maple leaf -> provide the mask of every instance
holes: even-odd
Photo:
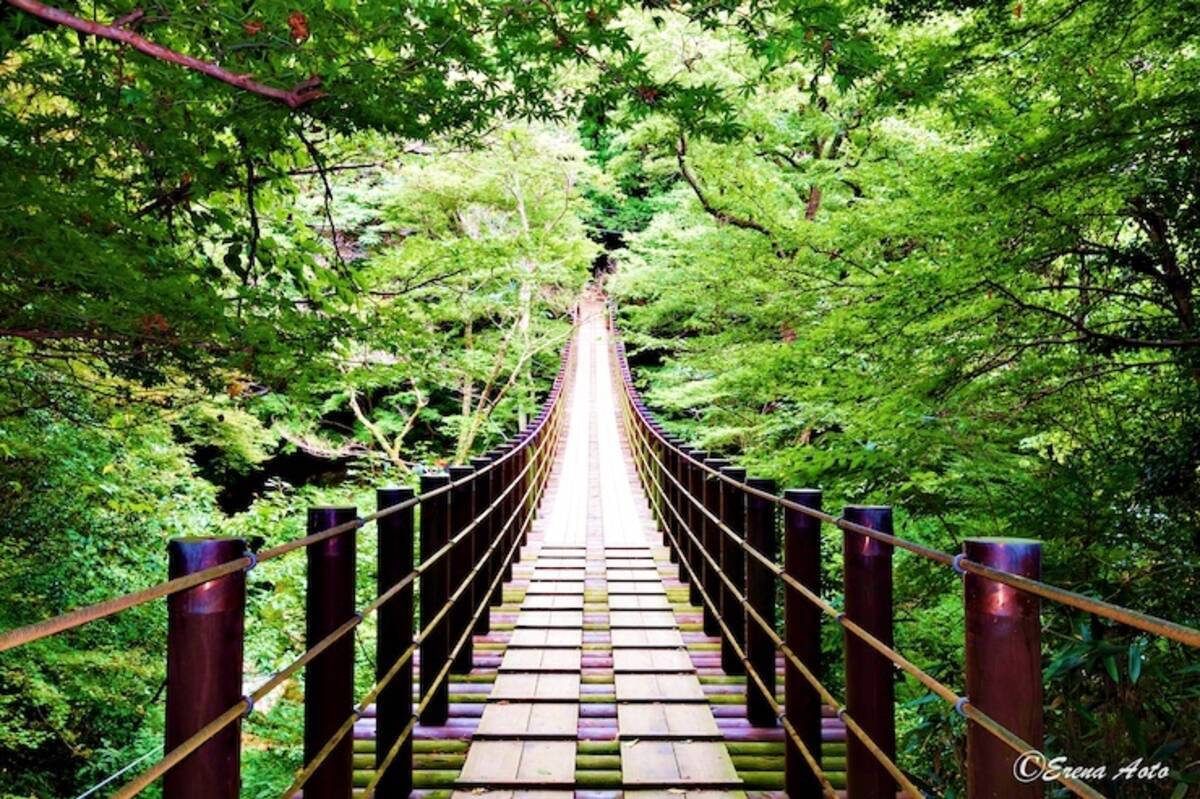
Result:
[[[310,35],[308,20],[304,13],[298,11],[294,11],[288,16],[287,23],[292,37],[297,43],[302,42],[308,39]]]

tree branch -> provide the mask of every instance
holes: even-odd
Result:
[[[716,208],[704,193],[697,179],[688,166],[686,161],[687,151],[686,137],[680,132],[677,144],[677,161],[682,176],[691,188],[706,212],[721,222],[740,228],[757,232],[769,238],[776,249],[780,249],[771,230],[754,220],[744,217]]]
[[[320,79],[313,77],[298,84],[289,91],[260,83],[248,75],[233,72],[216,65],[153,43],[138,34],[116,25],[106,25],[86,20],[60,9],[49,6],[35,0],[3,0],[13,7],[44,21],[69,28],[83,34],[105,39],[127,45],[153,58],[192,70],[235,87],[284,104],[293,110],[325,96],[319,89]]]

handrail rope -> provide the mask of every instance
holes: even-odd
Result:
[[[710,597],[700,584],[694,570],[684,557],[679,559],[681,563],[697,586],[702,597],[714,613],[720,626],[730,640],[746,670],[770,705],[776,717],[781,720],[785,731],[801,753],[807,764],[821,784],[824,794],[831,799],[837,799],[836,791],[818,762],[791,723],[784,715],[780,706],[750,662],[744,651],[732,638],[724,620],[720,615]],[[681,549],[678,540],[669,530],[657,499],[652,493],[650,499],[652,508],[659,516],[660,529],[669,537],[677,552]],[[636,459],[638,457],[635,449],[631,448]],[[829,703],[835,706],[839,704],[835,701]],[[688,533],[694,537],[689,528]]]
[[[521,444],[508,451],[486,466],[460,479],[358,518],[310,535],[266,549],[257,554],[257,560],[248,556],[170,580],[133,592],[0,633],[0,653],[70,630],[242,570],[260,563],[362,527],[369,523],[422,503],[472,481],[489,472],[527,448],[528,436]],[[573,347],[569,343],[564,349],[562,361],[564,369],[572,361]],[[546,410],[561,394],[561,390],[541,407]],[[529,435],[535,435],[546,422],[545,417]],[[573,325],[573,330],[579,327],[577,320]]]
[[[1020,754],[1035,748],[973,705],[965,698],[921,669],[895,650],[852,621],[798,582],[802,594],[838,623],[949,704]],[[698,550],[742,607],[771,640],[776,649],[782,652],[787,660],[807,677],[807,669],[794,652],[778,635],[770,624],[762,617],[725,573],[679,513],[671,506],[674,516]],[[1077,794],[1092,799],[1104,799],[1102,795],[1089,786],[1066,775],[1060,770],[1054,777],[1065,786]],[[672,540],[679,552],[680,545],[665,523],[661,528]],[[647,469],[660,493],[663,487],[651,469]],[[688,571],[695,576],[691,566],[681,559]],[[829,696],[826,701],[834,705],[838,704]],[[1039,763],[1043,774],[1050,770]],[[730,643],[736,648],[738,643],[730,638]]]
[[[433,682],[429,690],[419,703],[408,723],[383,759],[378,764],[374,775],[365,788],[362,799],[371,799],[386,770],[391,766],[407,738],[411,733],[417,720],[431,698],[435,689],[447,675],[454,660],[473,630],[476,622],[488,606],[491,595],[498,585],[502,584],[505,568],[497,569],[495,576],[483,594],[484,599],[476,608],[475,612],[463,635],[448,656],[445,665]],[[526,529],[522,529],[502,562],[506,568],[520,549]],[[540,482],[537,486],[539,498],[543,493],[550,476],[550,469],[545,469],[540,476]],[[531,513],[526,518],[525,527],[531,529],[535,516]],[[548,440],[555,440],[558,434],[557,430],[552,434],[547,436]],[[499,534],[492,546],[500,540]]]
[[[801,583],[793,583],[804,596],[855,636],[909,674],[932,692],[1007,745],[1017,754],[1032,750],[1033,746],[973,705],[968,698],[963,697],[921,669],[903,655],[852,621]],[[746,598],[730,580],[679,512],[672,506],[671,511],[701,554],[744,609],[794,667],[816,686],[809,670],[794,652]],[[1065,774],[1061,770],[1052,776],[1077,795],[1091,799],[1105,799],[1096,789]],[[661,494],[663,485],[648,464],[643,467]],[[666,524],[661,526],[680,552],[679,543]],[[817,690],[823,693],[822,698],[830,704],[838,705],[821,685]],[[662,463],[648,447],[644,451],[662,467]],[[638,450],[648,443],[638,434]],[[685,559],[680,559],[694,578],[695,573]],[[1050,773],[1045,763],[1038,763],[1042,773]],[[727,629],[714,607],[714,612],[723,629]],[[737,642],[731,638],[730,643],[737,649]],[[704,594],[704,589],[697,582],[697,586]],[[664,467],[664,474],[671,475]]]
[[[365,614],[358,614],[349,619],[283,669],[278,672],[247,697],[238,702],[188,739],[167,753],[149,769],[125,785],[114,795],[113,799],[128,799],[138,794],[193,751],[201,746],[227,726],[253,709],[256,703],[356,627],[365,619]],[[541,443],[523,470],[513,480],[510,485],[515,485],[535,462],[552,436],[548,435]],[[372,613],[386,601],[382,595],[367,606]],[[435,618],[439,618],[445,615],[452,603],[444,604]],[[513,513],[498,535],[506,531],[517,514]],[[534,434],[543,428],[551,415],[555,415],[553,409],[538,427]],[[390,590],[389,599],[397,592]],[[523,441],[522,448],[528,445]]]
[[[1200,630],[1192,627],[1064,589],[1047,583],[989,567],[983,564],[934,549],[865,526],[747,485],[694,458],[681,448],[669,441],[650,425],[638,408],[633,405],[633,412],[653,434],[655,439],[691,464],[748,494],[828,523],[845,531],[853,532],[908,551],[947,566],[959,565],[962,569],[1032,594],[1194,647],[1200,648]],[[622,381],[627,401],[632,405],[632,395],[637,392],[625,379],[622,371]],[[750,547],[749,552],[762,561],[762,556]],[[682,489],[692,501],[696,501],[687,489]],[[618,351],[617,360],[624,361],[622,353]]]
[[[827,704],[835,708],[848,729],[909,794],[917,799],[922,799],[922,795],[888,755],[882,751],[849,714],[842,703],[797,659],[796,663],[801,673]],[[709,595],[687,558],[680,557],[679,562],[687,571],[704,602],[708,605],[725,636],[747,669],[747,674],[752,674],[757,686],[767,699],[778,717],[778,704],[748,660],[724,620],[715,602]],[[663,530],[671,539],[677,551],[681,551],[678,539],[664,525]],[[699,544],[698,540],[684,521],[680,518],[683,529],[687,530],[693,541]],[[815,773],[822,782],[827,781],[822,770],[814,769]],[[793,740],[803,751],[804,745],[797,733]],[[814,768],[814,762],[809,762],[810,768]],[[705,556],[711,560],[711,556],[704,552]],[[630,448],[636,453],[637,447]],[[791,727],[790,722],[785,728]]]
[[[475,563],[471,570],[439,610],[414,637],[414,641],[398,658],[386,674],[375,683],[345,721],[314,757],[297,775],[293,783],[282,795],[282,799],[287,799],[299,791],[329,756],[365,711],[413,656],[429,633],[438,626],[466,591],[496,550],[498,545],[520,513],[513,512],[495,536],[489,547]],[[537,462],[551,436],[547,435],[522,472],[511,485],[516,485],[523,475]],[[535,490],[540,490],[544,483],[539,484],[532,481],[518,503],[525,503]],[[471,633],[481,614],[478,609],[466,629]],[[466,641],[465,636],[447,658],[452,661]],[[439,687],[443,678],[440,674],[428,690],[430,694]],[[484,596],[485,605],[490,602],[494,581]],[[511,559],[511,551],[502,564],[501,573]],[[385,595],[381,595],[377,601],[383,600]]]

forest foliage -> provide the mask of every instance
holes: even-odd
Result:
[[[915,2],[416,2],[90,2],[64,7],[83,27],[49,23],[30,0],[0,3],[0,443],[0,497],[7,525],[0,565],[0,630],[161,580],[167,538],[216,532],[275,542],[299,535],[306,504],[371,502],[371,486],[478,453],[516,427],[535,406],[570,328],[568,312],[593,263],[604,265],[645,395],[675,431],[784,484],[823,487],[828,506],[865,501],[893,504],[905,535],[952,552],[970,535],[1028,535],[1045,541],[1045,577],[1059,585],[1193,625],[1200,623],[1200,339],[1195,310],[1200,234],[1200,7],[1194,2],[919,0]],[[0,658],[0,796],[70,796],[157,745],[161,732],[163,608],[152,606]],[[1160,757],[1176,768],[1168,785],[1099,787],[1121,795],[1167,795],[1199,780],[1200,667],[1189,653],[1078,613],[1045,614],[1049,747],[1081,762]],[[961,684],[960,586],[953,574],[902,554],[897,559],[898,643],[911,658],[951,684]],[[901,687],[902,762],[934,795],[961,795],[963,748],[960,723],[913,682]],[[303,563],[266,564],[251,596],[248,680],[286,664],[302,640]],[[248,725],[246,796],[275,796],[299,761],[300,684],[292,684]],[[129,33],[254,81],[238,86],[110,40]],[[840,547],[828,538],[826,577],[837,597]],[[831,629],[826,644],[835,685],[840,647]],[[360,551],[364,593],[372,577],[369,544]]]

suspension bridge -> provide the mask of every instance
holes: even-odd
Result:
[[[1035,759],[1021,775],[1018,754],[1043,748],[1040,604],[1059,602],[1183,644],[1200,647],[1200,631],[1057,588],[1040,580],[1040,543],[1030,539],[969,539],[958,554],[933,550],[894,534],[889,506],[849,506],[839,516],[824,511],[820,490],[780,488],[664,432],[634,387],[614,318],[600,295],[589,295],[578,308],[576,330],[545,403],[530,425],[505,444],[467,464],[422,475],[420,488],[382,488],[370,514],[348,507],[310,509],[306,537],[254,552],[241,539],[182,539],[170,543],[167,582],[0,635],[0,653],[160,599],[168,602],[166,721],[163,755],[108,793],[126,799],[154,787],[169,799],[231,799],[240,795],[241,722],[283,685],[304,675],[304,765],[280,792],[282,799],[416,796],[563,799],[770,797],[924,797],[897,760],[894,695],[897,672],[916,680],[966,719],[968,796],[1039,798],[1052,780],[1077,796],[1101,797],[1096,789]],[[963,580],[965,674],[958,689],[937,680],[894,648],[892,578],[896,548],[955,571]],[[307,558],[306,651],[251,689],[244,684],[245,591],[259,563],[303,552]],[[378,539],[377,596],[356,608],[356,544],[370,527]],[[370,617],[377,625],[374,684],[356,696],[354,631]],[[827,527],[839,532],[845,582],[837,598],[821,583],[822,534]],[[841,685],[828,685],[821,649],[822,622],[840,626],[845,642]]]

